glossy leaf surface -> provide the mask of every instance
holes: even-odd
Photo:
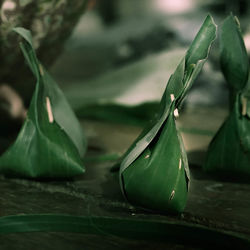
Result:
[[[221,28],[220,37],[220,55],[221,67],[224,75],[229,85],[233,90],[238,91],[242,90],[246,84],[248,78],[249,70],[249,63],[247,54],[246,50],[239,25],[238,19],[231,15],[225,19]]]
[[[249,70],[248,58],[242,36],[239,30],[239,24],[231,14],[224,22],[221,29],[220,43],[221,49],[221,62],[224,75],[229,84],[232,98],[230,114],[217,133],[210,144],[208,149],[206,162],[203,167],[205,171],[212,172],[221,177],[242,180],[250,180],[250,124],[250,106],[249,83],[247,81]]]
[[[82,164],[81,157],[85,152],[86,148],[86,141],[82,129],[69,105],[60,89],[47,72],[39,62],[32,46],[32,41],[30,32],[22,28],[16,28],[15,31],[24,38],[24,42],[21,44],[21,48],[28,64],[36,79],[36,86],[25,121],[15,141],[0,158],[0,172],[9,175],[29,177],[60,178],[66,178],[83,173],[84,169]]]
[[[121,164],[120,171],[120,184],[124,195],[128,201],[137,206],[152,210],[156,210],[164,212],[179,212],[183,211],[186,203],[189,183],[189,170],[186,155],[180,135],[175,123],[175,116],[182,101],[201,69],[207,57],[209,49],[216,35],[216,27],[211,17],[209,15],[204,22],[201,28],[190,47],[186,55],[181,61],[173,75],[170,78],[160,104],[158,115],[144,130],[129,149],[124,158]]]

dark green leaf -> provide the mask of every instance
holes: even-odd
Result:
[[[104,121],[113,122],[132,125],[143,126],[155,115],[158,110],[159,106],[159,102],[148,102],[133,106],[121,105],[113,103],[107,104],[98,104],[86,105],[76,110],[77,117],[84,118],[95,119]]]
[[[208,172],[211,172],[223,178],[228,178],[236,180],[249,181],[250,179],[250,137],[249,133],[250,129],[250,122],[248,117],[244,116],[240,113],[241,107],[240,95],[236,94],[235,102],[229,116],[216,134],[209,146],[207,153],[207,158],[203,169]]]
[[[186,55],[186,67],[191,64],[195,64],[200,60],[206,58],[211,45],[211,39],[215,39],[216,30],[216,26],[211,16],[209,15],[208,15],[203,24],[189,48]]]
[[[220,40],[221,46],[221,57],[222,69],[230,88],[232,98],[230,103],[231,107],[229,116],[214,137],[208,148],[207,157],[206,161],[203,167],[205,171],[213,173],[223,178],[238,179],[236,180],[249,181],[250,179],[250,126],[250,103],[249,88],[247,82],[249,67],[248,59],[242,36],[239,29],[239,25],[235,18],[231,15],[226,18],[221,29],[221,36]]]
[[[23,215],[0,217],[0,234],[27,232],[64,232],[88,234],[123,237],[141,240],[151,240],[178,244],[182,243],[186,245],[190,245],[204,249],[210,249],[216,246],[225,249],[249,249],[250,245],[250,239],[236,233],[221,231],[197,225],[184,223],[170,222],[166,221],[162,222],[150,220],[116,218],[107,217],[79,216],[43,214],[38,215]]]
[[[31,36],[29,32],[21,27],[14,30],[21,35],[25,40],[21,45],[22,50],[27,62],[35,76],[36,80],[36,86],[27,115],[27,117],[16,140],[0,158],[0,172],[9,175],[13,175],[29,177],[43,177],[47,178],[58,177],[67,178],[84,172],[84,168],[80,157],[85,153],[86,147],[86,141],[81,127],[61,91],[38,60],[32,46]]]
[[[236,91],[243,90],[243,89],[247,82],[249,71],[249,63],[247,54],[246,50],[240,29],[239,24],[236,18],[231,15],[225,19],[221,28],[220,37],[220,55],[221,67],[224,75],[230,87],[231,88]]]
[[[165,212],[182,212],[186,203],[189,180],[189,172],[186,154],[184,148],[179,132],[176,127],[174,114],[177,112],[185,95],[200,71],[207,57],[209,49],[216,35],[216,27],[211,17],[208,16],[202,26],[186,55],[180,63],[174,73],[170,78],[160,104],[158,116],[146,127],[142,133],[136,140],[125,155],[120,168],[120,184],[125,197],[130,202],[140,207],[153,210],[157,210]]]

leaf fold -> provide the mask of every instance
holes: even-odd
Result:
[[[31,178],[66,178],[78,175],[84,172],[84,168],[81,158],[84,154],[86,149],[86,140],[82,129],[75,115],[66,100],[62,92],[39,61],[32,46],[32,37],[29,31],[23,28],[15,28],[14,31],[24,38],[21,44],[21,49],[28,64],[36,79],[36,85],[28,111],[27,116],[15,142],[0,156],[0,172],[7,175],[16,176],[21,176]]]

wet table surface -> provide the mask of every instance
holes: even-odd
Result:
[[[120,190],[117,174],[109,172],[115,162],[111,160],[99,161],[93,160],[92,156],[117,154],[121,156],[140,132],[142,128],[124,125],[105,123],[97,121],[83,121],[82,125],[88,135],[89,143],[88,162],[86,159],[86,173],[70,181],[37,181],[21,179],[11,179],[1,176],[0,181],[1,194],[0,199],[0,215],[35,214],[44,213],[77,215],[82,216],[101,216],[115,218],[121,218],[149,220],[193,224],[201,225],[213,229],[234,232],[250,238],[250,218],[249,214],[250,206],[250,184],[217,180],[201,171],[201,165],[204,158],[206,148],[214,133],[218,128],[226,115],[224,110],[194,109],[196,110],[185,110],[178,121],[178,125],[182,131],[185,146],[188,152],[191,174],[191,183],[188,201],[185,211],[179,215],[166,215],[138,210],[125,201]],[[23,249],[134,249],[201,249],[204,247],[175,242],[166,242],[130,239],[126,239],[111,235],[93,235],[51,232],[53,233],[31,233],[0,235],[1,249]],[[204,122],[209,111],[211,120]]]

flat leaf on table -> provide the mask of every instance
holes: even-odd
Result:
[[[165,212],[182,212],[185,207],[190,177],[189,172],[187,158],[181,137],[175,123],[175,117],[186,94],[201,70],[203,65],[206,61],[211,44],[216,36],[216,27],[211,16],[207,16],[197,35],[191,45],[185,57],[183,58],[170,78],[167,85],[161,101],[157,117],[153,119],[127,151],[120,166],[120,185],[125,198],[134,205],[147,209]]]
[[[78,121],[66,100],[62,92],[38,60],[32,45],[31,35],[29,31],[23,28],[16,28],[13,30],[25,39],[21,44],[21,49],[28,64],[36,79],[36,85],[28,111],[27,116],[15,142],[0,156],[0,172],[7,175],[21,176],[32,178],[40,177],[47,178],[67,178],[84,173],[84,168],[81,158],[84,154],[86,149],[86,140],[81,127]]]
[[[107,237],[121,237],[131,239],[157,241],[177,244],[181,243],[189,246],[198,247],[204,249],[210,249],[215,246],[225,249],[233,249],[237,248],[242,249],[249,249],[250,245],[250,241],[248,237],[237,233],[214,229],[204,226],[181,222],[162,221],[122,218],[103,217],[91,216],[76,216],[61,214],[31,214],[29,215],[21,215],[0,217],[0,234],[32,232],[64,232],[97,235],[104,235]]]

